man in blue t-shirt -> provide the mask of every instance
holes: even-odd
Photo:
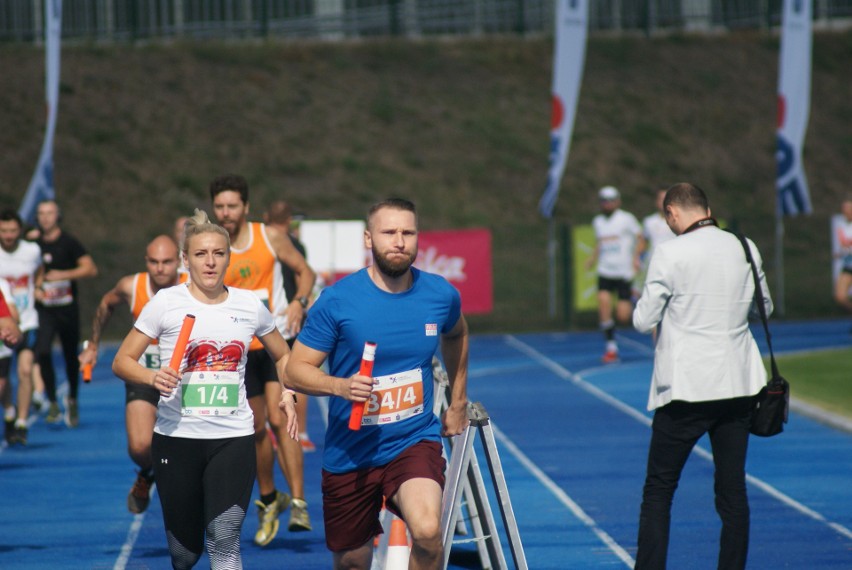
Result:
[[[290,387],[307,394],[331,396],[323,460],[323,500],[326,543],[334,555],[334,568],[370,568],[373,538],[382,531],[378,518],[385,496],[387,508],[405,520],[412,537],[411,560],[423,568],[439,568],[444,561],[440,533],[440,515],[445,463],[439,437],[461,434],[468,424],[467,397],[468,332],[458,291],[441,277],[411,267],[417,255],[417,221],[414,203],[400,199],[388,199],[370,208],[364,244],[373,251],[374,264],[325,289],[308,313],[307,321],[294,345],[287,369]],[[450,381],[452,402],[440,421],[432,412],[434,399],[431,362],[439,344]],[[363,348],[368,340],[377,344],[372,378],[358,374]],[[360,429],[351,431],[348,426],[353,403],[367,402]],[[319,368],[327,358],[329,373]]]

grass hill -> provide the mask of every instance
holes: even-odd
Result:
[[[153,235],[170,232],[175,217],[208,205],[207,182],[222,172],[242,172],[251,184],[253,212],[257,217],[272,198],[284,197],[313,218],[362,218],[369,203],[391,194],[411,196],[419,205],[423,229],[489,227],[494,235],[495,311],[471,320],[475,332],[565,327],[564,320],[547,317],[546,225],[535,209],[545,182],[548,158],[552,39],[498,39],[314,43],[188,43],[129,46],[75,45],[63,49],[60,106],[55,148],[56,189],[65,214],[65,227],[84,241],[100,267],[100,277],[83,285],[84,321],[88,321],[97,300],[122,275],[142,269],[144,245]],[[778,39],[763,32],[715,36],[597,37],[590,39],[573,142],[555,218],[560,223],[586,224],[597,211],[596,189],[608,183],[621,188],[625,207],[641,217],[652,211],[654,189],[689,180],[707,189],[715,215],[737,222],[762,248],[772,287],[774,283],[774,164]],[[792,317],[838,315],[831,301],[829,219],[849,191],[852,150],[852,75],[852,32],[814,36],[812,106],[804,158],[816,214],[786,221],[785,251],[787,314]],[[0,206],[18,206],[39,154],[44,128],[44,53],[31,45],[0,44],[3,85],[0,96]],[[110,327],[116,337],[130,323]]]

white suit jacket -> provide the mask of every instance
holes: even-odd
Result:
[[[717,400],[755,395],[765,384],[768,378],[757,345],[747,325],[755,288],[752,273],[741,243],[737,237],[714,226],[704,226],[659,245],[652,255],[643,291],[633,315],[634,328],[647,334],[661,323],[655,353],[654,368],[647,409],[653,410],[674,400],[693,402]],[[772,310],[772,303],[762,266],[762,259],[755,245],[748,240],[757,267],[768,315]]]

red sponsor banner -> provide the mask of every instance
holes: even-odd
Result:
[[[492,312],[493,306],[493,294],[491,240],[491,232],[486,229],[470,229],[468,230],[436,231],[424,231],[418,233],[419,251],[415,266],[422,270],[443,276],[460,291],[462,300],[462,311],[467,314],[479,314]]]

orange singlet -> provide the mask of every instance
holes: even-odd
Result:
[[[134,322],[139,316],[144,306],[149,302],[153,295],[153,291],[151,287],[150,276],[147,272],[141,272],[133,275],[132,296],[129,303],[130,307],[130,311]],[[157,339],[153,339],[139,360],[142,365],[149,369],[156,370],[160,368],[159,352]],[[185,283],[188,279],[188,274],[182,273],[178,275],[178,284]]]
[[[274,301],[275,297],[274,292],[283,287],[281,272],[277,270],[278,259],[267,236],[264,224],[249,222],[249,241],[247,246],[242,249],[231,248],[230,263],[225,275],[224,284],[230,286],[251,290],[274,315],[275,311]],[[263,346],[257,338],[253,337],[249,350],[262,350]]]

